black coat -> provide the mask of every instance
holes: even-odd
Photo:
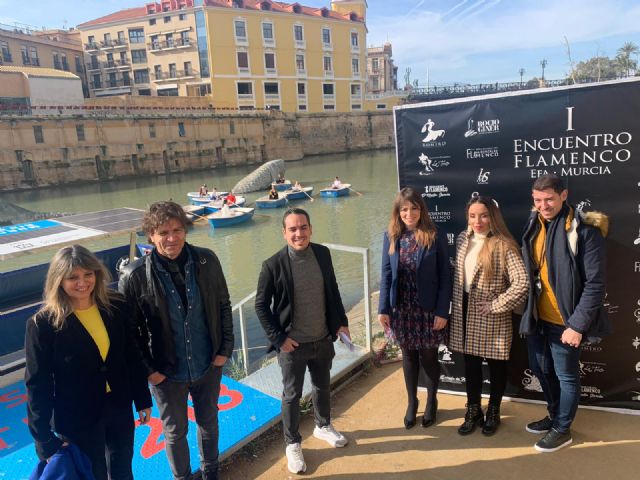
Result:
[[[55,329],[50,316],[39,312],[27,322],[25,345],[26,361],[25,380],[28,398],[28,427],[35,440],[37,454],[41,458],[48,458],[61,446],[61,440],[52,431],[65,435],[93,426],[100,416],[107,398],[106,381],[111,388],[110,396],[117,404],[130,405],[133,399],[138,411],[151,407],[152,403],[139,350],[135,342],[130,310],[118,295],[109,309],[99,309],[109,338],[110,344],[107,358],[103,361],[95,341],[74,314],[69,315],[61,329]]]
[[[293,307],[293,279],[287,245],[273,256],[263,262],[262,268],[259,278],[255,303],[255,310],[272,346],[271,350],[278,349],[286,339],[294,316]],[[325,302],[327,327],[334,341],[337,337],[337,331],[342,326],[348,326],[348,322],[338,287],[329,249],[319,244],[309,243],[320,267],[324,281]]]
[[[119,281],[119,289],[133,308],[133,320],[138,329],[138,342],[141,349],[147,376],[157,371],[166,375],[172,374],[176,366],[175,347],[164,289],[152,263],[152,256],[148,255],[139,259],[125,267]],[[231,305],[226,281],[218,257],[210,250],[186,244],[184,248],[188,248],[194,262],[196,279],[205,308],[207,325],[213,349],[213,355],[222,355],[230,358],[233,352],[234,340]]]

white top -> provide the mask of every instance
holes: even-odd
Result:
[[[333,185],[332,183],[332,188],[333,188],[337,189],[342,188],[342,182],[339,180],[334,180]]]
[[[474,273],[478,260],[478,255],[482,248],[487,235],[473,232],[473,233],[470,237],[464,264],[464,291],[468,293],[469,292]]]

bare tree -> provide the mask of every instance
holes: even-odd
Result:
[[[575,63],[572,58],[571,54],[571,50],[569,42],[567,36],[565,35],[564,37],[567,56],[570,69],[570,75],[572,80],[575,85],[576,81],[575,68]]]

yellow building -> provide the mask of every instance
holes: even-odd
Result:
[[[92,96],[131,94],[138,95],[174,95],[187,96],[210,95],[215,108],[248,109],[280,109],[293,112],[356,111],[363,109],[366,77],[366,0],[333,0],[329,8],[315,8],[267,0],[164,0],[142,7],[124,10],[80,25]]]
[[[25,25],[19,26],[0,25],[0,65],[11,67],[41,67],[70,72],[78,76],[81,80],[86,94],[86,79],[83,66],[83,56],[79,33],[75,31],[59,30],[42,31]]]

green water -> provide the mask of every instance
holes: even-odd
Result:
[[[301,200],[290,203],[306,209],[310,213],[313,230],[312,241],[327,242],[370,248],[370,279],[375,287],[378,283],[382,232],[385,230],[391,205],[397,186],[397,173],[394,150],[383,151],[308,157],[301,161],[286,163],[286,178],[299,181],[305,186],[314,186],[314,202]],[[77,185],[23,192],[0,194],[3,199],[33,211],[76,213],[96,211],[122,207],[144,208],[156,200],[172,199],[182,204],[187,204],[186,192],[196,190],[203,183],[221,190],[228,190],[255,167],[235,167],[207,171],[137,179],[130,179],[98,184]],[[211,248],[220,258],[234,304],[255,290],[261,263],[284,245],[281,223],[283,209],[257,209],[253,220],[233,227],[211,230],[208,226],[196,224],[188,234],[187,241],[196,245]],[[362,260],[360,255],[332,251],[345,306],[350,307],[362,299]],[[327,187],[336,175],[362,194],[330,199],[319,198],[319,189]],[[50,251],[35,256],[21,257],[5,264],[2,269],[47,261],[54,252]],[[104,248],[128,242],[125,236],[86,245],[90,248]],[[256,325],[251,325],[249,335],[257,343],[260,333]],[[265,192],[256,192],[246,195],[248,206]]]

